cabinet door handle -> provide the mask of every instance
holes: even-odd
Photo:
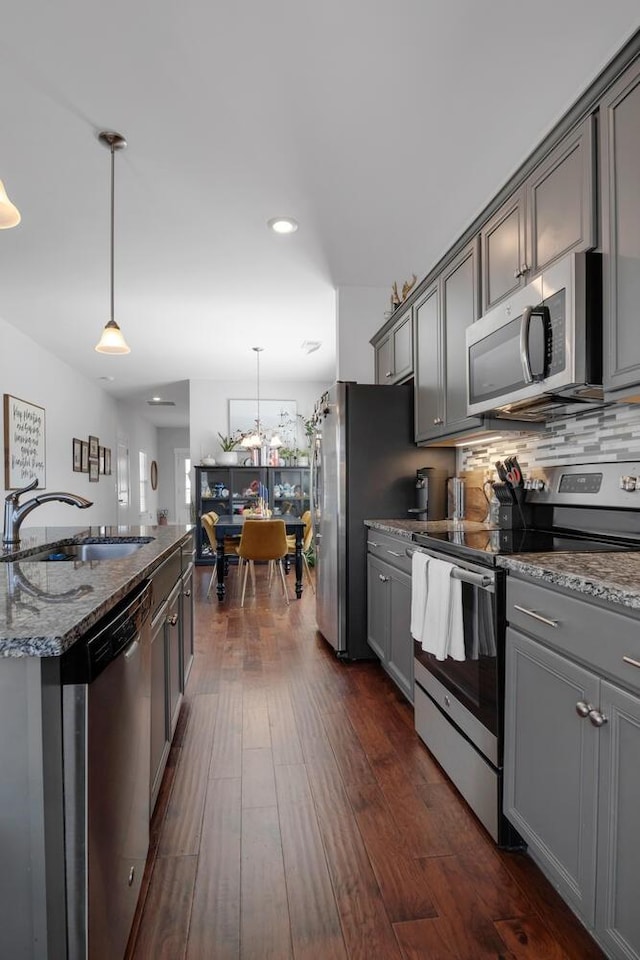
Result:
[[[547,618],[540,614],[516,604],[514,604],[514,609],[530,617],[551,627],[556,628],[558,627],[559,621]]]
[[[398,558],[402,556],[403,555],[395,551],[387,549],[387,553],[395,557],[399,557]]]
[[[526,262],[522,264],[521,268],[522,274],[523,276],[530,272],[530,267]]]
[[[514,272],[514,279],[520,279],[523,275],[523,273],[521,269],[516,269]]]
[[[178,614],[173,614],[168,617],[167,616],[167,621],[166,621],[169,626],[175,626],[178,622]]]
[[[378,543],[373,541],[369,541],[367,545],[376,548],[380,547]]]
[[[631,657],[624,655],[622,659],[626,663],[633,666],[640,668],[640,661]]]
[[[608,722],[608,718],[600,711],[596,709],[593,709],[589,711],[588,717],[591,723],[596,727],[601,727]]]
[[[184,592],[184,596],[188,598],[191,596],[191,590],[185,590]]]
[[[594,708],[592,705],[583,700],[579,700],[576,704],[575,708],[578,715],[583,719],[589,717]]]
[[[443,418],[439,417],[437,417],[433,419],[434,426],[435,425],[440,425],[444,423],[444,422]]]
[[[388,582],[389,578],[381,574],[379,574],[379,580],[384,583]]]
[[[391,371],[387,371],[385,374],[385,378],[390,378],[393,376],[393,372]]]

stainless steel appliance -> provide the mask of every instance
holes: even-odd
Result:
[[[366,533],[364,519],[404,517],[414,502],[415,471],[429,465],[448,473],[454,472],[455,451],[438,449],[426,451],[415,446],[413,424],[413,388],[410,384],[391,386],[336,382],[316,404],[317,432],[314,450],[312,481],[312,510],[316,556],[316,617],[319,630],[341,658],[353,659],[373,657],[367,642],[366,615]]]
[[[602,375],[602,270],[600,253],[572,253],[546,270],[512,297],[489,312],[466,330],[467,360],[468,413],[473,415],[491,412],[498,417],[538,420],[579,412],[590,406],[603,404]]]
[[[68,942],[68,960],[120,960],[124,955],[145,866],[149,840],[150,726],[150,636],[151,584],[145,581],[136,591],[124,600],[63,657],[61,667],[63,686],[63,766]]]
[[[465,660],[438,660],[414,642],[415,691],[414,698],[416,730],[495,840],[508,846],[518,839],[502,814],[503,706],[505,623],[505,571],[495,564],[500,555],[548,552],[586,552],[640,549],[640,462],[555,467],[527,478],[527,499],[532,520],[530,529],[491,529],[470,531],[457,528],[444,532],[414,535],[414,548],[454,564],[453,575],[462,581],[463,624]]]
[[[416,471],[415,490],[415,505],[409,508],[408,512],[413,519],[426,521],[444,519],[446,515],[446,493],[448,477],[446,471],[438,470],[433,467],[422,467]]]

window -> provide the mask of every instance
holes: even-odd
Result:
[[[191,503],[191,477],[190,473],[191,467],[191,462],[190,458],[185,458],[184,462],[185,478],[184,489],[185,493],[184,502],[185,506],[189,507]]]
[[[148,482],[147,455],[145,451],[139,451],[139,487],[140,513],[146,513],[148,508],[148,500],[147,496]]]

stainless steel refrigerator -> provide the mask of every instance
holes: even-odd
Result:
[[[454,472],[454,451],[435,448],[417,448],[413,440],[413,385],[389,386],[336,382],[317,403],[318,429],[314,450],[312,485],[314,535],[316,559],[316,619],[319,630],[342,659],[361,659],[375,656],[367,644],[366,541],[365,519],[410,518],[409,509],[415,505],[416,470],[427,465]]]

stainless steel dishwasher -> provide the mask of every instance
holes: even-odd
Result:
[[[150,636],[151,584],[147,581],[121,602],[62,658],[63,755],[68,951],[69,960],[123,960],[143,875],[149,840],[150,694]]]

